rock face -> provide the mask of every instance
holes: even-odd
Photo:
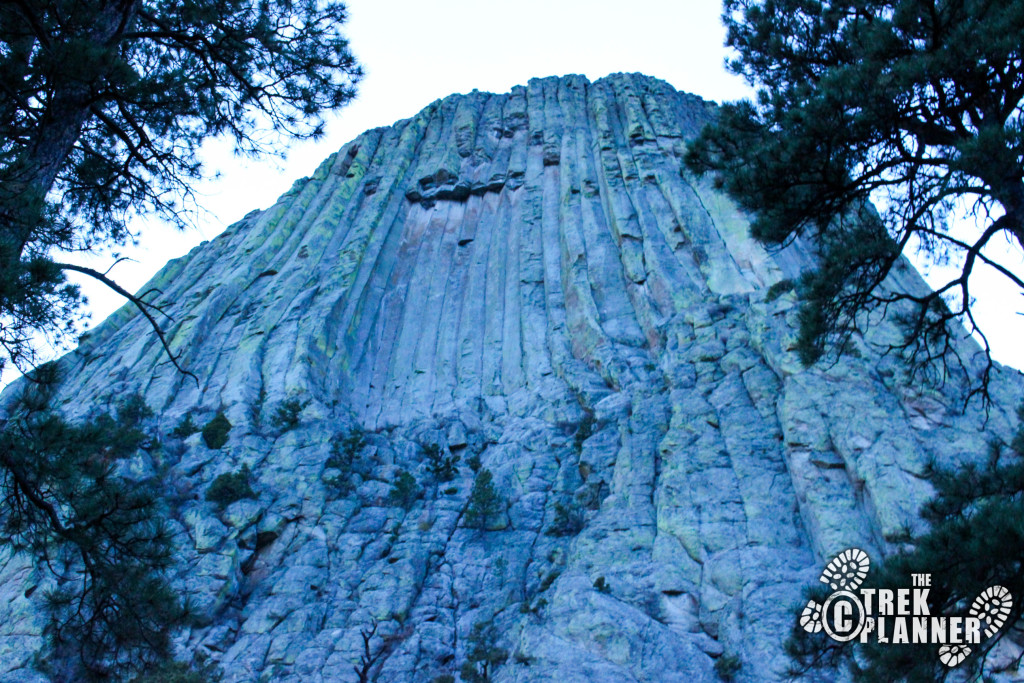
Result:
[[[983,453],[987,437],[1010,433],[1007,410],[1020,396],[1020,381],[997,368],[993,412],[962,411],[957,377],[939,390],[905,382],[899,363],[876,350],[895,333],[884,322],[836,364],[804,371],[792,350],[796,300],[783,284],[813,261],[813,250],[801,242],[771,254],[747,238],[745,217],[708,185],[680,171],[685,145],[712,113],[712,105],[649,77],[619,74],[591,83],[579,76],[536,80],[503,96],[474,92],[437,101],[409,120],[363,133],[277,201],[162,269],[153,281],[174,320],[167,330],[173,347],[199,384],[171,369],[145,320],[123,308],[62,362],[66,409],[80,413],[137,390],[157,412],[166,435],[188,414],[201,427],[222,412],[231,425],[221,448],[210,448],[201,434],[167,439],[146,466],[163,471],[179,531],[179,585],[200,607],[200,624],[180,636],[183,657],[202,651],[220,663],[228,681],[353,681],[373,623],[371,681],[428,681],[457,671],[467,657],[474,624],[491,622],[493,642],[510,654],[491,674],[495,681],[711,681],[722,653],[741,659],[738,680],[771,680],[786,668],[781,643],[795,620],[792,610],[831,554],[855,545],[878,559],[907,528],[918,529],[917,507],[931,493],[923,469],[931,458],[945,464]],[[35,587],[47,578],[21,557],[4,557],[0,660],[10,680],[23,680],[40,636]],[[250,466],[255,497],[219,507],[203,497],[215,477]],[[472,459],[492,474],[498,505],[471,529]],[[429,469],[430,454],[462,458],[450,481]],[[413,496],[391,495],[401,470],[416,479]],[[905,266],[891,286],[924,287],[915,272]]]

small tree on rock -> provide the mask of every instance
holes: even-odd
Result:
[[[404,470],[400,470],[389,492],[388,500],[390,504],[401,508],[407,511],[412,507],[419,495],[419,488],[413,475]]]
[[[465,515],[465,522],[466,526],[482,532],[486,530],[489,520],[501,511],[503,499],[493,483],[493,476],[490,470],[485,468],[480,470],[476,477],[470,494],[468,506]]]
[[[488,683],[495,668],[504,663],[508,657],[508,651],[497,646],[499,635],[491,619],[473,624],[468,641],[466,659],[460,670],[461,678],[467,683]]]
[[[366,444],[365,435],[359,429],[354,429],[346,435],[336,434],[331,440],[331,447],[330,454],[325,463],[327,469],[337,470],[338,474],[327,478],[325,482],[336,490],[339,495],[346,496],[352,491],[352,478],[356,471],[356,459]]]
[[[442,483],[452,481],[455,477],[457,473],[457,467],[460,460],[460,456],[456,454],[452,454],[448,448],[435,444],[431,443],[423,446],[424,451],[428,464],[427,469],[434,477],[437,482]]]

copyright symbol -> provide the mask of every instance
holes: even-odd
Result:
[[[845,642],[855,639],[865,625],[865,609],[858,596],[849,591],[842,590],[834,593],[827,599],[822,607],[821,619],[823,627],[828,636],[839,642]]]

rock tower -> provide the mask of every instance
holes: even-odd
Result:
[[[924,475],[929,460],[947,464],[983,453],[988,436],[1010,432],[1009,410],[1022,392],[1015,374],[997,368],[989,417],[974,404],[962,413],[962,377],[935,389],[906,381],[899,361],[878,352],[896,331],[883,321],[836,363],[802,369],[794,351],[796,301],[787,285],[815,260],[812,246],[801,241],[771,253],[748,238],[746,220],[727,199],[681,169],[684,149],[715,110],[713,105],[646,76],[618,74],[591,83],[579,76],[539,79],[503,95],[474,92],[433,102],[415,117],[359,135],[278,200],[166,266],[151,283],[174,320],[166,329],[173,350],[198,382],[173,370],[146,321],[126,306],[61,361],[64,409],[75,415],[138,391],[156,412],[165,440],[138,465],[165,478],[179,540],[175,584],[199,606],[199,622],[180,636],[181,653],[204,653],[220,663],[228,681],[355,681],[370,629],[371,680],[412,683],[458,673],[470,650],[474,624],[509,656],[490,672],[494,681],[713,681],[718,657],[739,658],[738,680],[772,680],[786,668],[781,644],[796,619],[793,610],[831,555],[852,546],[879,558],[907,529],[921,528],[916,511],[932,490]],[[4,556],[0,664],[8,680],[26,680],[41,626],[37,602],[48,575],[21,556]],[[219,507],[203,497],[214,478],[249,465],[255,496]],[[212,449],[201,435],[168,436],[187,415],[201,428],[221,412],[230,424],[225,443]],[[475,470],[492,474],[490,506],[473,497]],[[918,274],[904,264],[888,286],[922,288]],[[403,471],[413,487],[393,494]]]

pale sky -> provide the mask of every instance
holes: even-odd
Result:
[[[230,144],[210,144],[207,148],[207,171],[221,176],[195,187],[205,212],[196,219],[197,229],[181,233],[161,225],[141,226],[140,247],[121,251],[137,262],[118,264],[110,275],[130,291],[137,291],[168,259],[180,256],[254,209],[266,209],[299,178],[310,175],[320,161],[365,130],[410,117],[432,101],[453,94],[477,90],[502,93],[535,77],[580,73],[593,80],[614,72],[640,72],[665,80],[678,89],[720,102],[750,96],[753,91],[723,68],[726,55],[719,0],[615,0],[518,0],[514,3],[461,0],[408,1],[404,0],[350,0],[347,32],[353,50],[366,72],[357,100],[331,118],[324,139],[291,146],[285,159],[242,160],[232,156]],[[1013,313],[1024,308],[1018,294],[1008,291],[988,293],[977,288],[979,300],[978,312],[993,344],[997,361],[1024,368],[1024,318]],[[95,325],[124,302],[101,285],[83,281]],[[103,271],[111,263],[109,259],[92,263]]]

